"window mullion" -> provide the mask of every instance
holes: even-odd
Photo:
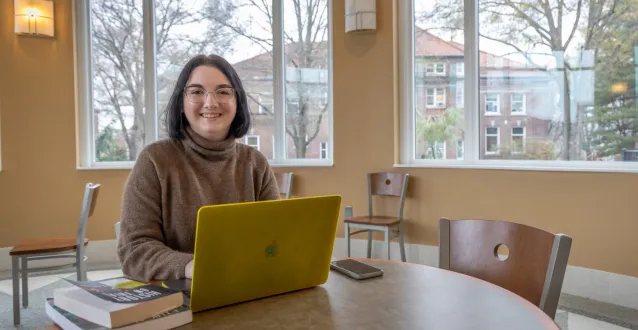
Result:
[[[94,131],[95,133],[93,106],[93,88],[91,79],[92,75],[92,67],[91,44],[92,33],[90,21],[91,19],[91,5],[90,1],[80,1],[75,3],[76,14],[74,17],[77,26],[76,30],[77,60],[77,67],[76,74],[78,88],[76,92],[79,111],[81,120],[79,126],[79,146],[80,150],[79,161],[79,167],[91,167],[94,163],[96,158],[95,141]]]
[[[154,0],[144,0],[143,5],[143,36],[144,56],[144,99],[145,119],[144,123],[145,145],[155,142],[158,138],[158,124],[156,70],[156,51],[155,11]]]
[[[283,0],[273,0],[273,84],[274,106],[274,117],[275,127],[274,140],[275,148],[274,159],[275,163],[280,163],[284,160],[286,148],[285,143],[285,64],[283,38]]]
[[[479,55],[478,24],[478,0],[464,0],[464,14],[465,20],[464,37],[465,41],[464,54],[465,78],[464,82],[465,86],[465,105],[465,130],[464,139],[465,143],[464,158],[464,163],[475,163],[479,161],[480,137],[480,128],[479,115],[480,107],[479,90],[480,86]]]
[[[416,136],[415,132],[415,106],[414,97],[415,93],[414,68],[414,7],[413,0],[408,1],[400,1],[398,5],[399,11],[399,26],[400,30],[399,37],[399,44],[401,48],[399,65],[399,69],[401,73],[400,91],[401,99],[401,109],[402,111],[400,128],[402,133],[401,144],[400,162],[404,164],[412,164],[415,158],[415,140]]]

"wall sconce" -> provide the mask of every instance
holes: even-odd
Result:
[[[345,26],[346,32],[355,32],[372,31],[376,29],[376,0],[346,0],[345,21]]]
[[[15,33],[21,35],[54,37],[54,6],[52,0],[14,0],[15,29]]]

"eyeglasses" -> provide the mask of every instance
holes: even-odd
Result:
[[[208,96],[209,92],[203,88],[198,86],[189,86],[184,89],[185,95],[190,102],[197,103],[204,103]],[[234,97],[234,89],[231,87],[223,87],[215,90],[213,94],[215,99],[219,103],[227,103],[231,102]]]

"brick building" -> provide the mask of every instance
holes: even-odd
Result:
[[[552,78],[544,71],[527,67],[520,63],[481,51],[479,56],[480,66],[480,157],[484,159],[497,158],[546,158],[552,151],[553,146],[549,137],[549,127],[552,117],[556,112],[556,87]],[[417,122],[427,117],[443,116],[447,111],[457,110],[460,116],[449,130],[444,141],[428,142],[417,136],[416,143],[416,158],[456,159],[463,157],[464,145],[463,141],[464,81],[464,48],[462,44],[446,41],[431,34],[425,30],[417,29],[415,33],[415,96],[416,118]]]

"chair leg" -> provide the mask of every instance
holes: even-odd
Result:
[[[372,230],[369,230],[368,233],[367,251],[367,258],[369,259],[371,258],[372,244]]]
[[[28,261],[27,257],[22,257],[21,259],[22,263],[21,267],[22,283],[22,302],[24,308],[28,307]]]
[[[404,241],[404,233],[403,226],[404,225],[400,224],[399,229],[399,233],[400,243],[399,241],[400,246],[401,258],[403,262],[406,262],[405,250]]]
[[[78,281],[87,281],[87,267],[86,262],[80,259],[77,259],[76,264],[76,277]]]
[[[391,259],[390,254],[390,243],[389,234],[390,228],[388,227],[386,227],[384,232],[385,236],[385,240],[387,247],[387,259],[389,260]]]
[[[20,270],[19,269],[19,257],[15,256],[12,256],[12,273],[13,295],[13,313],[14,325],[20,324],[20,304],[19,277]]]
[[[349,257],[351,256],[350,247],[350,226],[347,222],[345,225],[345,236],[346,240],[347,256]]]

